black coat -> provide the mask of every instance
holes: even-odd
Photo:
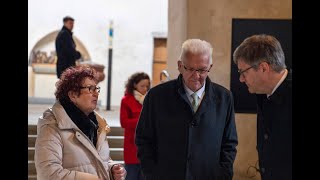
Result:
[[[292,180],[292,73],[289,72],[285,80],[269,98],[268,100],[266,95],[257,95],[258,108],[257,129],[257,147],[259,158],[259,164],[262,180]]]
[[[229,90],[215,83],[211,82],[209,78],[206,79],[205,94],[201,103],[196,113],[194,114],[190,103],[187,97],[182,81],[181,74],[177,79],[156,86],[149,90],[145,98],[142,111],[137,125],[135,142],[138,148],[138,157],[141,163],[142,170],[147,180],[159,179],[164,180],[215,180],[232,179],[233,175],[233,164],[236,154],[236,147],[238,143],[234,115],[233,99]]]
[[[68,68],[75,65],[76,60],[80,58],[81,56],[80,52],[77,51],[75,43],[72,37],[72,32],[65,27],[63,26],[61,30],[58,34],[55,43],[56,50],[57,56],[57,65],[56,63],[57,77],[59,78],[63,71]]]

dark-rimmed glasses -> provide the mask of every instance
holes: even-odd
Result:
[[[238,72],[240,76],[245,72],[252,68],[256,66],[257,65],[253,65],[249,67],[244,70],[242,70],[238,69]]]
[[[211,67],[211,65],[209,69],[198,69],[188,68],[184,65],[183,64],[184,69],[189,72],[192,73],[196,72],[195,71],[199,73],[201,75],[206,74],[204,73],[210,72]]]
[[[100,93],[100,87],[99,86],[89,85],[91,86],[84,87],[80,87],[80,89],[88,88],[88,89],[90,93],[94,93],[95,92]]]
[[[245,78],[244,73],[245,72],[251,69],[251,68],[258,67],[261,63],[261,62],[257,64],[255,64],[243,70],[238,69],[239,77],[243,76],[243,78]]]

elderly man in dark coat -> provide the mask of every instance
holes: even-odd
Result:
[[[182,52],[178,61],[178,67],[180,74],[177,79],[158,85],[149,90],[145,98],[142,111],[137,125],[135,142],[138,148],[138,157],[141,162],[142,170],[146,180],[152,180],[156,179],[163,180],[221,180],[226,179],[231,180],[233,176],[233,165],[237,152],[236,147],[238,143],[235,122],[234,110],[232,94],[225,88],[213,82],[207,77],[212,65],[212,47],[208,42],[198,39],[189,39],[182,44]]]

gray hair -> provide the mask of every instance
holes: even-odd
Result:
[[[186,56],[188,53],[200,55],[208,55],[209,57],[209,63],[212,64],[212,48],[211,44],[203,40],[197,39],[187,39],[182,45],[181,49],[181,53],[179,59],[180,60],[183,62],[184,61]]]
[[[233,54],[233,60],[235,64],[237,64],[239,60],[240,60],[252,66],[253,65],[257,65],[262,62],[267,62],[271,67],[274,71],[279,72],[284,69],[286,68],[284,52],[283,51],[279,41],[274,37],[270,35],[262,34],[258,35],[254,35],[247,38],[237,47]]]

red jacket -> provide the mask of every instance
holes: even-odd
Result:
[[[137,148],[134,142],[135,136],[135,132],[139,117],[142,109],[142,105],[137,101],[133,95],[126,93],[124,97],[123,97],[121,101],[120,112],[120,121],[121,127],[125,129],[124,138],[124,162],[127,164],[136,164],[140,163],[137,157]]]

